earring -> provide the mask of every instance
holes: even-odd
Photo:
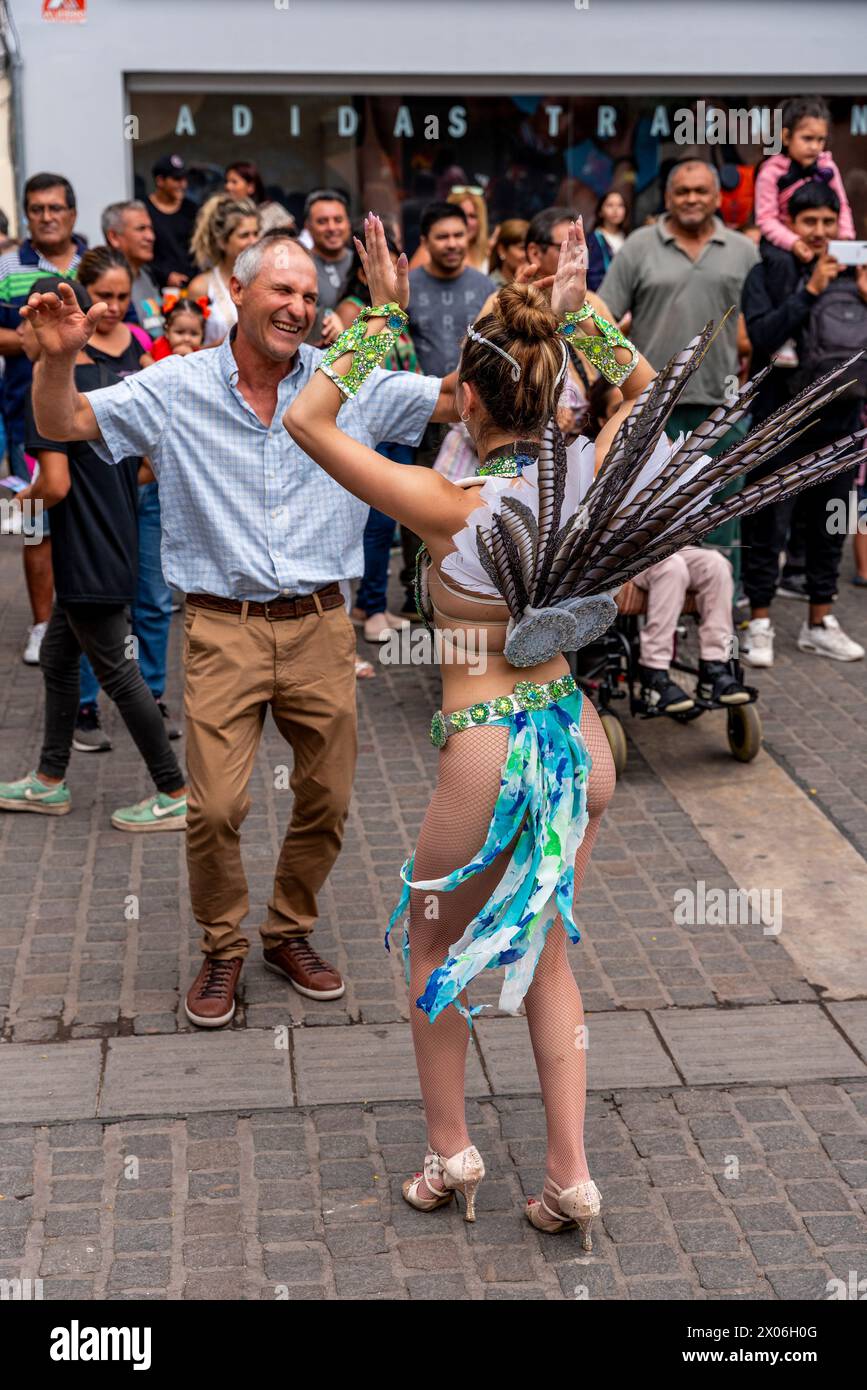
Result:
[[[460,413],[460,420],[464,423],[468,423],[470,417],[470,413]]]

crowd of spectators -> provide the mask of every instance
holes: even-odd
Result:
[[[397,541],[395,521],[343,494],[281,429],[282,413],[315,369],[317,353],[354,322],[368,296],[351,197],[339,187],[316,188],[306,196],[299,226],[249,161],[228,166],[223,188],[196,204],[181,155],[158,158],[150,194],[104,208],[100,244],[89,246],[78,230],[75,190],[61,173],[37,172],[24,185],[25,236],[0,250],[0,410],[6,466],[0,486],[42,506],[41,530],[21,548],[31,621],[22,659],[43,669],[46,732],[37,770],[0,784],[0,808],[62,815],[72,808],[66,773],[71,754],[112,750],[100,716],[100,690],[114,702],[151,775],[156,792],[110,818],[121,831],[185,830],[194,914],[202,927],[205,961],[186,1001],[195,1026],[218,1027],[232,1019],[234,989],[248,943],[239,933],[247,902],[237,831],[250,804],[246,788],[267,704],[294,752],[293,809],[263,936],[268,964],[312,998],[339,998],[342,978],[308,945],[318,890],[340,846],[355,757],[353,652],[346,607],[369,653],[418,619],[413,588],[419,539],[404,528],[400,538],[402,598],[389,607],[389,572]],[[754,236],[724,223],[719,175],[711,162],[685,157],[668,172],[660,212],[630,230],[634,204],[628,182],[604,190],[588,233],[587,296],[596,312],[618,323],[657,370],[713,322],[718,327],[666,426],[672,442],[735,405],[742,382],[772,363],[748,415],[731,419],[715,450],[729,449],[782,404],[867,345],[867,266],[838,246],[857,237],[842,180],[826,147],[829,116],[815,98],[786,104],[783,152],[758,171]],[[640,692],[648,709],[681,716],[699,699],[726,706],[751,699],[733,655],[739,625],[743,663],[766,668],[775,660],[771,605],[777,593],[805,602],[797,647],[811,657],[858,661],[865,648],[842,629],[834,613],[852,493],[867,503],[863,467],[720,530],[638,576],[648,602],[640,639]],[[456,181],[384,221],[393,258],[411,241],[409,320],[352,423],[351,433],[393,461],[431,467],[456,481],[476,470],[473,448],[448,399],[467,329],[511,282],[549,287],[576,210],[564,203],[489,225],[484,187]],[[101,303],[102,315],[69,369],[96,422],[93,432],[76,432],[60,396],[44,388],[46,349],[21,309],[34,291],[62,288],[71,315]],[[621,405],[621,394],[572,353],[556,419],[567,440],[598,432]],[[171,745],[184,732],[165,701],[170,621],[185,597],[187,778]],[[865,415],[867,356],[794,457],[857,429]],[[700,659],[695,697],[671,679],[675,634],[689,590],[698,606]],[[282,625],[293,654],[277,664],[255,634],[278,605],[292,618],[318,613],[318,625]],[[867,534],[854,534],[855,584],[867,588]],[[374,677],[375,665],[358,652],[354,676]],[[21,511],[4,507],[0,526],[14,530]],[[157,382],[176,386],[171,413]],[[30,399],[34,365],[41,427]]]
[[[721,325],[669,422],[670,437],[690,431],[714,410],[731,402],[736,384],[772,360],[776,365],[753,408],[752,421],[760,420],[835,361],[832,338],[842,316],[847,323],[846,349],[867,346],[867,267],[839,264],[828,245],[857,236],[842,180],[827,148],[828,112],[820,98],[807,98],[785,105],[783,152],[766,160],[755,179],[755,228],[749,235],[724,224],[718,170],[699,158],[684,159],[670,169],[659,214],[630,230],[632,199],[628,179],[602,193],[588,235],[588,284],[597,307],[622,325],[654,366],[660,367],[711,319]],[[257,165],[243,160],[226,167],[224,187],[198,206],[188,195],[188,169],[182,156],[169,152],[154,162],[152,190],[145,199],[113,202],[101,215],[103,246],[90,249],[76,229],[76,199],[66,177],[42,172],[28,179],[25,191],[26,236],[0,253],[0,357],[2,361],[2,442],[10,474],[28,483],[34,466],[24,439],[30,364],[22,348],[18,310],[39,280],[54,274],[77,279],[111,307],[101,326],[97,356],[115,374],[143,370],[162,356],[217,346],[237,319],[230,287],[235,261],[244,248],[275,229],[297,237],[313,259],[319,290],[310,342],[325,347],[352,321],[365,300],[363,271],[354,249],[351,199],[337,187],[313,189],[303,204],[302,226],[266,189]],[[407,204],[405,220],[388,219],[395,256],[412,236],[410,324],[389,366],[443,377],[455,368],[466,327],[496,291],[513,280],[552,276],[573,208],[557,206],[489,228],[484,186],[457,182],[419,209]],[[864,502],[864,478],[847,478],[713,534],[714,553],[729,562],[716,575],[708,605],[719,608],[728,589],[750,610],[741,651],[746,664],[769,665],[774,657],[770,610],[784,557],[782,592],[810,602],[799,642],[803,650],[841,659],[858,659],[864,649],[841,630],[832,612],[845,536],[828,528],[829,507],[857,487]],[[173,733],[178,732],[164,704],[165,652],[172,602],[159,568],[159,502],[155,483],[144,483],[139,498],[139,579],[131,610],[144,675]],[[372,512],[365,533],[365,571],[352,613],[368,641],[380,641],[415,618],[412,584],[417,538],[402,534],[404,604],[395,614],[386,605],[386,582],[395,529],[389,519]],[[685,569],[670,592],[663,567],[650,573],[642,668],[647,699],[674,709],[688,697],[670,681],[664,656],[671,638],[669,616],[682,596]],[[42,543],[24,547],[24,572],[32,613],[23,660],[36,664],[54,596],[49,516]],[[455,479],[473,466],[462,427],[430,424],[417,451],[381,441],[383,453],[439,468]],[[85,660],[76,746],[100,750],[109,744],[99,726],[98,686]],[[857,381],[826,418],[822,438],[848,432],[861,418],[867,386]],[[594,428],[593,373],[571,365],[572,425]],[[867,585],[867,536],[855,535],[856,585]],[[745,433],[750,416],[734,424],[715,449],[727,449]],[[372,665],[359,657],[358,674],[373,675]]]

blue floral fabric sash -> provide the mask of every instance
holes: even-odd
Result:
[[[579,731],[583,697],[580,690],[542,709],[521,711],[492,722],[509,727],[509,742],[497,799],[484,844],[470,862],[439,879],[413,880],[414,854],[400,870],[404,888],[385,934],[386,949],[390,949],[390,934],[400,918],[404,918],[403,951],[407,980],[409,976],[409,908],[411,891],[449,892],[487,867],[518,837],[504,874],[489,899],[452,946],[444,963],[433,971],[417,1004],[433,1020],[451,1003],[470,1023],[483,1005],[468,1011],[457,997],[481,970],[505,966],[505,978],[499,1002],[501,1009],[516,1013],[531,982],[548,931],[558,912],[572,941],[581,939],[573,918],[574,860],[587,826],[587,781],[592,761]],[[469,730],[456,735],[458,739],[471,736]]]

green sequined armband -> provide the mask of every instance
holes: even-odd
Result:
[[[350,327],[345,330],[325,352],[318,368],[336,385],[345,398],[354,398],[368,376],[393,347],[399,334],[407,324],[407,316],[397,303],[364,308]],[[350,370],[342,376],[333,370],[333,364],[348,352],[354,354]],[[375,334],[367,335],[367,321],[372,318],[385,318],[385,326]]]
[[[596,312],[589,303],[585,303],[579,311],[566,313],[558,329],[560,333],[576,350],[580,351],[608,382],[619,387],[637,364],[639,354],[633,343],[613,324]],[[591,317],[600,335],[580,335],[576,332],[577,324]],[[617,347],[629,349],[632,358],[626,363],[618,362],[615,351]]]

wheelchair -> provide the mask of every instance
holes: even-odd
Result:
[[[623,722],[612,706],[628,698],[630,715],[647,719],[664,717],[686,724],[710,711],[725,711],[727,718],[727,739],[731,754],[739,762],[750,762],[757,756],[762,744],[761,720],[755,705],[759,690],[745,685],[750,701],[737,705],[702,700],[694,693],[695,704],[691,710],[675,714],[667,714],[647,705],[640,695],[639,660],[639,620],[647,608],[647,593],[630,581],[617,594],[618,617],[602,638],[572,655],[573,675],[597,709],[609,743],[618,778],[622,776],[627,766],[628,748]],[[676,630],[674,657],[670,664],[670,670],[698,676],[698,666],[678,657],[678,647],[687,630],[683,620],[697,622],[698,611],[693,591],[688,591],[681,620]],[[742,669],[735,656],[733,660],[733,672],[741,681]]]

